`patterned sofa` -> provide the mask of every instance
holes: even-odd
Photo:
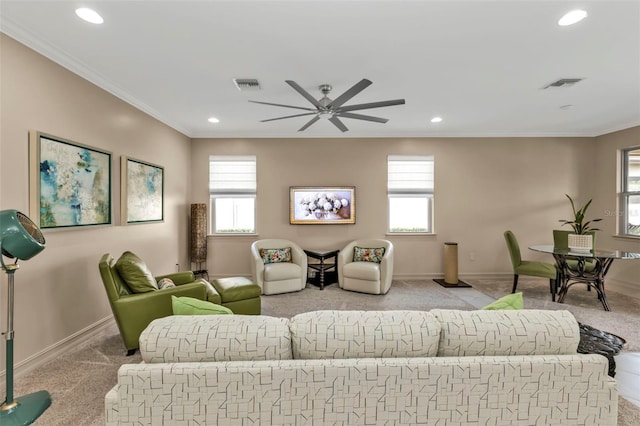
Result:
[[[617,392],[615,381],[607,375],[607,359],[599,355],[576,354],[580,332],[576,320],[568,311],[473,311],[433,310],[429,312],[409,311],[320,311],[301,314],[290,319],[261,316],[226,315],[220,316],[175,316],[154,320],[140,337],[140,349],[144,362],[119,368],[117,385],[106,394],[106,425],[415,425],[617,425]]]

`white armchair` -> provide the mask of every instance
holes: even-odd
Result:
[[[256,241],[251,245],[252,263],[252,270],[254,281],[260,286],[262,294],[267,295],[298,291],[305,288],[307,279],[307,257],[303,250],[296,244],[289,240],[277,239],[265,239]],[[260,249],[281,249],[287,247],[291,248],[291,262],[266,263],[260,254]]]
[[[339,285],[342,289],[359,292],[374,294],[386,294],[389,290],[391,286],[393,271],[393,258],[394,254],[393,245],[390,241],[379,239],[363,239],[356,240],[347,245],[338,255],[338,271]],[[354,247],[367,248],[384,248],[384,255],[379,263],[371,261],[354,261]]]

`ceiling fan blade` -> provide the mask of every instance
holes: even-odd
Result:
[[[342,112],[375,108],[406,104],[404,99],[395,99],[397,100],[382,101],[362,104],[352,105],[341,107],[337,109],[337,112]]]
[[[303,131],[305,130],[313,124],[320,119],[317,115],[314,117],[298,130],[299,131]]]
[[[342,105],[353,97],[373,83],[367,79],[363,79],[357,83],[338,97],[331,102],[327,107],[332,107],[336,108]]]
[[[316,114],[316,112],[308,112],[310,113],[305,113],[292,115],[280,117],[269,119],[261,120],[261,122],[266,122],[284,119],[298,117],[302,116],[306,116]]]
[[[376,122],[380,123],[384,123],[388,122],[388,119],[371,116],[346,112],[344,113],[338,113],[336,114],[340,116],[338,117],[347,118],[357,119]]]
[[[281,104],[265,102],[249,100],[249,102],[260,104],[275,106],[290,108],[300,109],[310,111],[315,111],[317,110],[311,108],[294,106]]]
[[[290,80],[286,80],[284,81],[288,84],[315,106],[317,107],[315,108],[322,108],[322,105],[310,94],[295,82],[296,81]]]
[[[343,132],[349,131],[348,130],[348,129],[339,119],[336,115],[334,115],[328,120],[331,122]]]

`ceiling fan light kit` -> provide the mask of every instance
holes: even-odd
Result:
[[[328,84],[321,84],[318,88],[323,95],[319,100],[315,98],[293,80],[285,80],[289,85],[312,104],[314,108],[289,105],[258,101],[248,101],[253,103],[297,109],[307,111],[303,113],[279,117],[263,120],[260,122],[266,122],[290,118],[306,116],[312,116],[309,121],[302,126],[298,131],[304,131],[320,119],[325,119],[329,121],[344,133],[349,130],[339,118],[346,118],[355,119],[380,123],[386,123],[388,119],[355,113],[349,112],[405,104],[405,99],[399,99],[343,106],[348,101],[373,83],[367,79],[363,79],[346,91],[333,100],[327,96],[332,91],[332,86]]]

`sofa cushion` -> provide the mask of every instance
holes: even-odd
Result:
[[[143,293],[158,290],[157,283],[144,261],[135,254],[129,251],[125,251],[116,262],[116,268],[120,276],[134,293]]]
[[[354,251],[353,262],[370,262],[381,263],[384,256],[385,251],[385,247],[373,248],[366,248],[355,246]]]
[[[301,270],[300,266],[294,263],[290,263],[277,263],[265,264],[264,273],[264,280],[269,282],[276,281],[280,281],[292,279],[300,279],[301,275]]]
[[[371,281],[376,281],[380,280],[380,266],[378,263],[370,262],[351,262],[353,263],[348,263],[343,266],[343,275],[348,278],[352,278]]]
[[[205,316],[172,316],[153,320],[140,336],[140,352],[145,363],[221,361],[244,361],[292,359],[291,338],[288,319],[253,315],[207,315]]]
[[[233,311],[226,307],[206,301],[188,297],[178,297],[171,295],[172,303],[172,310],[174,315],[216,315],[233,314]]]
[[[333,359],[386,357],[390,358],[407,357],[436,356],[440,331],[440,325],[436,318],[428,312],[416,311],[316,311],[296,315],[291,320],[291,331],[293,355],[294,359]]]
[[[489,356],[575,354],[580,338],[578,323],[569,311],[525,310],[488,310],[466,311],[434,309],[430,311],[440,321],[442,328],[438,350],[438,356]]]

